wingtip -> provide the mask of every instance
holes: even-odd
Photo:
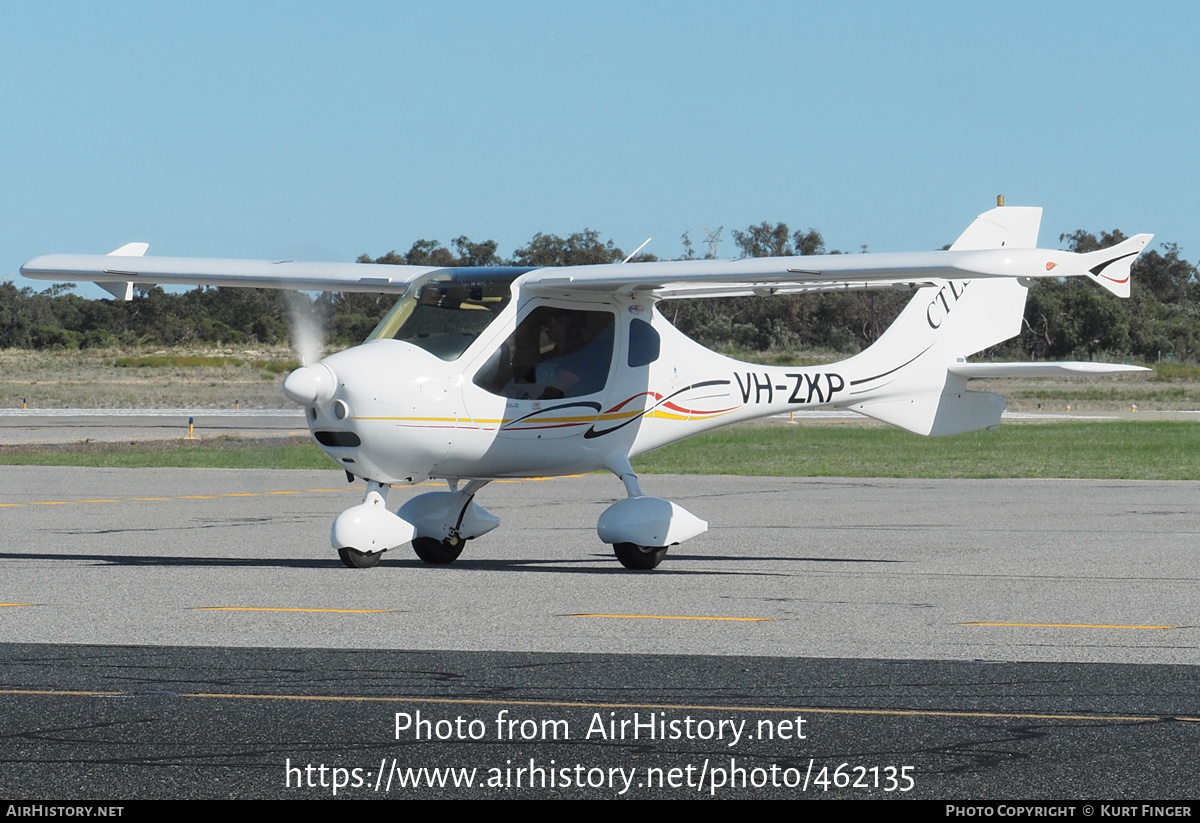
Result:
[[[108,256],[140,257],[144,255],[148,248],[149,244],[144,242],[131,242],[109,253]]]

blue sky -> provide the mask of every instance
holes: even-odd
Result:
[[[150,242],[150,254],[336,260],[406,249],[418,238],[496,240],[505,256],[539,231],[565,234],[592,227],[628,251],[653,235],[649,250],[665,258],[681,254],[680,234],[725,226],[723,255],[735,253],[729,232],[764,220],[820,229],[832,249],[886,251],[930,249],[949,242],[1002,192],[1010,205],[1043,205],[1042,245],[1056,247],[1062,231],[1120,229],[1178,243],[1186,259],[1200,261],[1200,236],[1194,219],[1200,175],[1196,149],[1200,78],[1194,59],[1200,4],[1035,3],[620,3],[72,3],[0,4],[0,279],[13,277],[25,259],[51,252],[106,252],[132,240]]]

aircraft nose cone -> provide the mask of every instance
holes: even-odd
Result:
[[[333,370],[323,362],[314,365],[302,367],[291,373],[285,380],[282,387],[285,395],[296,403],[307,406],[318,405],[331,400],[336,390],[337,380]]]

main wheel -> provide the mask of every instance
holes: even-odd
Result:
[[[613,547],[614,552],[619,561],[625,568],[633,570],[651,570],[657,567],[667,554],[668,547],[646,547],[631,543],[615,543]]]
[[[349,568],[362,569],[367,569],[372,568],[377,565],[383,552],[366,553],[352,548],[347,547],[338,549],[339,556],[344,565]]]
[[[441,541],[427,537],[415,537],[411,540],[413,549],[420,559],[427,563],[435,565],[447,565],[452,563],[460,556],[466,541],[456,537]]]

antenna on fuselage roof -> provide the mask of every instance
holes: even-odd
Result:
[[[622,265],[627,263],[635,256],[647,245],[652,241],[652,237],[648,237],[643,243],[622,261]]]

